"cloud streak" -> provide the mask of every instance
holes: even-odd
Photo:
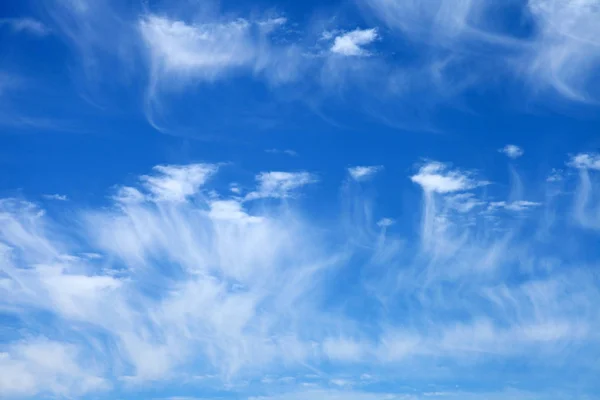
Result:
[[[492,59],[503,64],[502,72],[514,76],[525,77],[534,93],[554,93],[560,98],[573,101],[590,102],[596,101],[595,90],[587,90],[598,86],[593,74],[600,68],[600,61],[597,43],[597,26],[593,23],[599,15],[597,0],[570,1],[552,0],[529,0],[515,4],[508,3],[498,9],[491,4],[469,0],[461,0],[450,4],[440,1],[362,0],[358,2],[407,40],[426,44],[434,58],[441,57],[464,57],[464,50],[475,54],[470,60],[472,66],[483,67],[480,56],[488,57],[492,54]],[[527,33],[519,35],[499,28],[504,11],[518,13],[523,21],[527,21]],[[486,68],[478,69],[477,74],[485,74]]]
[[[11,28],[14,32],[19,33],[29,33],[33,35],[40,36],[44,36],[49,35],[50,31],[45,25],[38,21],[30,18],[2,18],[0,21],[0,26],[7,26]]]

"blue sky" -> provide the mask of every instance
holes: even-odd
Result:
[[[8,399],[242,400],[475,400],[600,399],[600,274],[600,0],[475,0],[211,1],[8,0],[0,5],[0,397]]]

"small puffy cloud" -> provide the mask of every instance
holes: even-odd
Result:
[[[68,200],[68,197],[66,195],[56,194],[46,194],[42,196],[44,197],[44,198],[49,200],[66,201]]]
[[[395,220],[394,220],[390,218],[381,218],[377,223],[378,226],[382,228],[390,227],[391,226],[395,224]]]
[[[293,191],[305,185],[317,182],[317,179],[314,175],[307,172],[285,172],[273,171],[271,172],[264,172],[258,175],[256,179],[258,182],[258,187],[256,191],[249,193],[246,197],[247,200],[252,200],[262,198],[286,198],[290,196]]]
[[[348,168],[348,172],[353,179],[357,181],[363,181],[367,180],[371,178],[378,172],[384,168],[381,166],[356,166]]]
[[[411,176],[411,180],[419,185],[427,192],[448,193],[453,192],[464,191],[488,184],[488,182],[475,180],[469,173],[458,170],[451,170],[448,165],[438,162],[429,162],[421,167],[416,175]]]
[[[198,188],[203,185],[208,178],[217,170],[217,166],[210,164],[192,164],[184,166],[172,165],[161,165],[154,167],[155,175],[147,175],[142,177],[145,186],[153,195],[155,200],[170,201],[182,201],[187,197],[197,192]]]
[[[231,183],[229,187],[229,190],[233,193],[237,195],[239,195],[240,194],[242,190],[241,189],[237,183]]]
[[[521,157],[524,153],[523,149],[521,147],[511,144],[509,144],[504,147],[500,149],[499,148],[499,152],[503,153],[508,157],[512,159],[515,159]]]
[[[568,165],[574,168],[583,169],[600,170],[600,153],[579,153],[571,158]]]
[[[331,48],[331,52],[337,54],[345,56],[365,56],[371,54],[362,47],[373,42],[378,38],[378,34],[376,28],[371,29],[357,29],[353,31],[345,33],[335,37],[334,42]]]
[[[24,32],[39,36],[44,36],[50,33],[50,31],[45,25],[38,21],[30,18],[4,18],[0,20],[0,26],[6,26],[10,27],[13,31],[19,33]]]

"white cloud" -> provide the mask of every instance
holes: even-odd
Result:
[[[239,201],[200,198],[187,199],[211,169],[194,164],[186,166],[160,166],[141,180],[143,187],[129,189],[143,195],[144,189],[151,193],[140,201],[115,204],[111,207],[83,212],[81,218],[86,227],[89,250],[102,255],[102,260],[66,255],[75,246],[67,239],[52,235],[45,227],[54,224],[34,206],[12,202],[0,203],[0,265],[5,275],[0,276],[0,306],[5,310],[42,310],[55,316],[65,328],[84,324],[90,335],[85,336],[94,355],[108,371],[118,367],[122,379],[140,384],[148,380],[169,379],[176,368],[189,360],[203,360],[204,368],[226,377],[250,368],[255,370],[267,365],[300,361],[306,357],[312,344],[299,339],[296,332],[278,329],[297,319],[310,300],[306,295],[315,283],[315,275],[334,261],[318,256],[320,244],[311,242],[310,228],[285,211],[269,213],[269,217],[250,214]],[[261,182],[261,196],[283,196],[309,180],[292,175],[266,174]],[[61,331],[65,340],[82,337],[74,330]],[[34,374],[36,385],[50,391],[44,377]],[[95,341],[93,332],[101,332],[107,347]],[[302,257],[297,257],[297,246],[304,249]],[[72,373],[73,377],[82,381],[82,374]],[[71,388],[68,395],[76,395],[77,391]],[[61,366],[54,363],[54,374]],[[164,184],[174,179],[178,184]]]
[[[291,196],[292,192],[301,187],[309,184],[317,182],[317,178],[313,174],[306,172],[282,172],[275,171],[271,172],[263,172],[256,177],[258,184],[257,190],[250,193],[246,196],[246,200],[252,200],[262,198],[286,198]]]
[[[434,60],[447,58],[448,54],[463,58],[465,48],[472,52],[468,74],[454,75],[452,79],[482,80],[488,78],[489,68],[478,69],[481,64],[483,47],[487,59],[492,60],[494,74],[507,73],[520,80],[524,79],[530,84],[534,94],[546,93],[548,88],[566,99],[578,101],[596,101],[597,83],[594,78],[600,66],[600,51],[597,44],[600,29],[596,23],[600,16],[596,0],[563,1],[559,0],[526,0],[519,11],[522,18],[527,18],[531,23],[531,31],[527,37],[518,37],[511,31],[500,29],[494,16],[503,10],[488,2],[468,0],[459,0],[449,3],[442,0],[420,1],[386,0],[360,0],[359,2],[390,27],[410,40],[423,43],[428,46]],[[422,67],[431,69],[437,61]]]
[[[209,164],[192,164],[187,166],[167,165],[161,165],[154,167],[155,175],[145,176],[141,178],[146,188],[157,200],[170,201],[183,201],[187,197],[196,193],[209,177],[217,171],[217,166]]]
[[[502,208],[507,210],[516,212],[528,210],[537,207],[541,206],[541,203],[537,202],[528,201],[522,200],[510,202],[501,201],[497,202],[491,202],[489,205],[489,209],[493,209]]]
[[[596,153],[579,153],[571,158],[568,164],[572,167],[579,169],[600,170],[600,154]]]
[[[357,166],[348,168],[348,172],[353,179],[357,181],[363,181],[371,179],[376,173],[380,172],[384,168],[381,166]]]
[[[334,38],[334,42],[331,48],[331,52],[337,54],[347,56],[365,56],[371,54],[362,47],[370,44],[378,38],[377,30],[373,28],[374,29],[358,29],[340,35]]]
[[[145,112],[150,124],[160,131],[165,131],[164,124],[168,124],[169,104],[163,101],[165,95],[188,90],[195,84],[218,81],[231,76],[251,76],[258,79],[263,79],[273,87],[296,81],[307,59],[299,47],[292,43],[277,42],[272,38],[285,22],[285,19],[262,20],[217,18],[205,16],[192,23],[164,16],[149,14],[138,20],[139,32],[147,50],[150,80],[146,94]]]
[[[425,41],[434,46],[443,46],[466,35],[477,36],[481,34],[473,24],[480,19],[481,9],[487,7],[482,3],[470,0],[458,0],[452,3],[448,3],[442,0],[420,1],[385,0],[364,0],[360,2],[365,4],[372,12],[389,26],[399,31],[412,40]]]
[[[421,167],[416,175],[412,176],[411,180],[419,185],[427,192],[446,193],[469,190],[489,183],[475,180],[471,174],[457,170],[451,170],[448,165],[437,162],[429,162]]]
[[[203,197],[199,191],[213,189],[207,177],[218,171],[212,164],[159,166],[111,203],[92,209],[71,210],[56,220],[31,203],[14,200],[0,201],[0,310],[19,318],[24,329],[14,332],[19,341],[0,346],[1,389],[11,393],[38,396],[49,393],[64,397],[80,397],[83,392],[96,392],[117,381],[143,385],[160,380],[162,385],[192,381],[194,376],[214,375],[215,386],[236,388],[275,374],[265,385],[289,385],[291,391],[302,386],[302,377],[289,375],[307,367],[320,373],[309,384],[360,386],[360,375],[367,370],[372,377],[368,383],[397,381],[396,371],[409,367],[410,375],[436,383],[442,366],[453,365],[450,376],[489,372],[488,366],[525,359],[533,366],[541,365],[561,373],[567,364],[583,370],[596,359],[591,351],[600,321],[597,305],[600,300],[597,278],[577,257],[578,251],[564,251],[564,234],[548,238],[541,256],[536,240],[509,225],[502,231],[491,228],[476,207],[463,205],[478,200],[462,189],[480,185],[469,173],[429,163],[416,176],[438,175],[445,179],[424,178],[423,204],[414,204],[397,233],[374,228],[370,199],[353,197],[349,214],[354,230],[329,219],[322,223],[307,217],[285,201],[249,203],[228,192],[228,182],[213,182],[225,192]],[[284,198],[317,178],[309,174],[268,172],[258,175],[253,197]],[[281,393],[279,398],[336,398],[380,399],[379,393],[316,390],[307,392]],[[421,245],[413,240],[418,227],[410,225],[413,213],[423,207],[422,222],[427,238]],[[502,208],[518,211],[538,205],[526,201],[502,202]],[[51,337],[42,352],[26,330]],[[49,325],[40,325],[26,317],[39,312],[51,316]],[[318,370],[333,363],[349,375],[321,374]],[[546,260],[556,258],[560,268],[550,270]],[[20,346],[31,345],[40,356],[32,356]],[[374,312],[356,312],[357,301]],[[576,231],[567,222],[564,226],[576,240]],[[404,399],[409,394],[398,393],[386,397]],[[403,233],[412,245],[401,246]],[[494,377],[505,383],[509,377],[501,374]],[[384,227],[391,223],[391,218],[379,222]],[[356,241],[356,232],[367,232]],[[518,282],[506,276],[520,276]]]
[[[396,221],[390,218],[381,218],[377,223],[378,226],[384,228],[389,227],[395,224],[396,222]]]
[[[109,383],[95,371],[93,365],[82,361],[75,346],[40,338],[25,342],[14,343],[4,350],[0,352],[0,392],[7,396],[33,396],[37,397],[42,394],[51,394],[57,396],[83,395],[89,392],[95,392],[109,388]]]
[[[600,206],[597,200],[600,196],[596,183],[591,177],[590,171],[600,171],[600,154],[594,153],[581,153],[572,157],[568,165],[579,170],[579,182],[575,193],[574,212],[575,221],[581,226],[588,229],[600,230]]]
[[[289,156],[295,157],[298,156],[297,152],[293,150],[287,149],[282,150],[276,149],[268,149],[264,151],[271,154],[285,154]]]
[[[273,30],[285,24],[286,20],[281,18],[265,21],[258,21],[243,19],[189,23],[179,20],[150,14],[139,20],[139,31],[148,51],[149,57],[151,82],[149,90],[149,100],[156,101],[160,89],[171,90],[181,89],[187,83],[214,81],[236,72],[246,74],[260,75],[273,84],[295,80],[302,58],[294,45],[275,44],[271,37]]]
[[[67,201],[68,199],[69,198],[65,195],[57,194],[46,194],[42,196],[48,200]]]
[[[5,25],[9,26],[13,31],[18,32],[24,32],[39,36],[44,36],[50,33],[50,31],[45,25],[38,21],[30,18],[2,18],[0,21],[0,26]]]
[[[239,20],[226,23],[212,23],[193,25],[189,25],[183,22],[153,15],[148,15],[140,21],[139,25],[142,36],[150,52],[153,64],[154,74],[161,73],[179,75],[195,75],[200,78],[210,80],[214,79],[222,73],[232,68],[246,66],[253,61],[255,54],[255,47],[250,35],[250,23],[244,20]]]
[[[458,193],[454,194],[449,194],[444,197],[445,206],[460,213],[467,213],[471,211],[476,207],[485,205],[484,201],[477,199],[473,193]]]
[[[600,11],[596,0],[559,1],[553,0],[529,0],[527,4],[528,9],[536,24],[536,35],[533,45],[523,62],[530,73],[530,79],[539,87],[549,86],[565,97],[572,100],[587,101],[595,97],[594,90],[598,84],[592,81],[600,66],[600,50],[598,46],[597,39],[600,34],[600,28],[596,22],[600,17]]]
[[[506,389],[495,391],[476,391],[472,392],[461,390],[454,388],[450,390],[438,391],[432,390],[422,391],[406,388],[404,390],[396,392],[372,392],[356,390],[329,389],[329,390],[319,388],[315,389],[293,392],[288,392],[267,396],[257,396],[249,397],[248,400],[311,400],[315,399],[324,400],[429,400],[433,399],[456,400],[535,400],[540,398],[540,393],[511,389]],[[550,400],[566,400],[570,398],[568,394],[549,392],[544,392],[541,397]]]
[[[211,218],[219,220],[228,220],[252,222],[261,222],[263,218],[248,215],[247,213],[243,211],[242,206],[239,202],[232,200],[218,200],[210,203],[210,212],[209,214]]]
[[[231,183],[229,187],[230,191],[235,194],[237,195],[241,194],[242,190],[238,184],[236,183]]]
[[[512,159],[515,159],[521,157],[524,153],[523,149],[518,146],[510,144],[499,150],[499,152],[503,153],[508,157]]]

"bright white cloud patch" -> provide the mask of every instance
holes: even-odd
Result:
[[[500,152],[505,154],[508,157],[512,159],[516,159],[522,156],[524,153],[523,149],[518,146],[510,144],[499,150]]]
[[[356,166],[354,167],[348,168],[348,172],[353,179],[357,181],[363,181],[371,179],[376,173],[380,172],[384,168],[381,166]]]
[[[183,22],[153,15],[149,15],[142,19],[139,24],[141,34],[150,52],[155,74],[162,73],[183,76],[190,75],[205,79],[213,79],[229,69],[246,65],[253,60],[255,48],[250,35],[250,25],[247,21],[241,20],[224,23],[213,23],[190,25]]]
[[[295,190],[305,185],[317,182],[317,179],[314,175],[307,172],[284,172],[275,171],[271,172],[264,172],[255,177],[259,184],[257,190],[248,194],[246,197],[247,200],[252,200],[262,198],[285,198],[290,197]]]
[[[340,35],[335,38],[331,50],[333,53],[346,56],[363,56],[371,54],[363,47],[370,44],[378,38],[377,30],[373,28],[374,29],[363,29],[365,30],[358,29]]]
[[[477,180],[469,173],[458,170],[452,170],[448,165],[437,162],[429,162],[421,167],[416,175],[411,177],[412,181],[422,186],[424,190],[428,192],[447,193],[467,190],[487,184],[487,182]]]
[[[144,184],[157,200],[172,201],[183,201],[186,197],[195,193],[217,169],[217,166],[206,164],[194,164],[183,166],[156,166],[154,169],[157,174],[141,177]]]
[[[572,157],[569,163],[569,165],[575,168],[582,169],[600,170],[600,154],[596,153],[581,153]]]
[[[261,75],[268,81],[274,83],[287,82],[295,79],[301,58],[295,47],[275,43],[271,37],[276,29],[281,28],[287,21],[283,18],[264,20],[234,19],[227,21],[188,22],[157,15],[149,14],[139,20],[139,31],[148,51],[150,67],[150,76],[149,99],[156,102],[160,90],[175,90],[182,89],[186,83],[213,81],[223,78],[229,74],[239,73]]]
[[[50,341],[42,337],[28,342],[15,343],[0,353],[0,392],[5,396],[34,396],[41,392],[47,392],[60,397],[80,396],[90,392],[103,391],[110,388],[110,383],[98,375],[101,371],[97,370],[88,362],[83,362],[77,347],[66,343]]]

